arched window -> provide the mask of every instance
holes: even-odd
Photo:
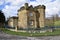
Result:
[[[29,13],[29,16],[33,16],[33,13]]]

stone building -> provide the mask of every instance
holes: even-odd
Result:
[[[45,26],[45,8],[47,8],[43,5],[39,5],[34,7],[31,5],[29,7],[28,3],[25,3],[25,5],[21,7],[18,11],[18,27],[21,28],[41,28]]]
[[[10,17],[8,20],[8,26],[14,28],[12,27],[17,27],[18,19],[18,17],[12,16],[14,17]]]

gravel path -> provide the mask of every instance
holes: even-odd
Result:
[[[14,35],[7,34],[3,32],[0,32],[0,40],[60,40],[60,36],[51,36],[39,37],[27,37]]]

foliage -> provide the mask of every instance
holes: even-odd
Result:
[[[56,26],[60,26],[60,21],[57,21],[53,24]]]
[[[0,22],[4,23],[5,21],[5,17],[2,11],[0,9]]]
[[[5,24],[5,17],[2,11],[0,9],[0,29],[2,27],[3,28]]]

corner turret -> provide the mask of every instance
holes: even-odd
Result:
[[[25,7],[24,5],[25,9],[28,9],[28,3],[25,3]]]

